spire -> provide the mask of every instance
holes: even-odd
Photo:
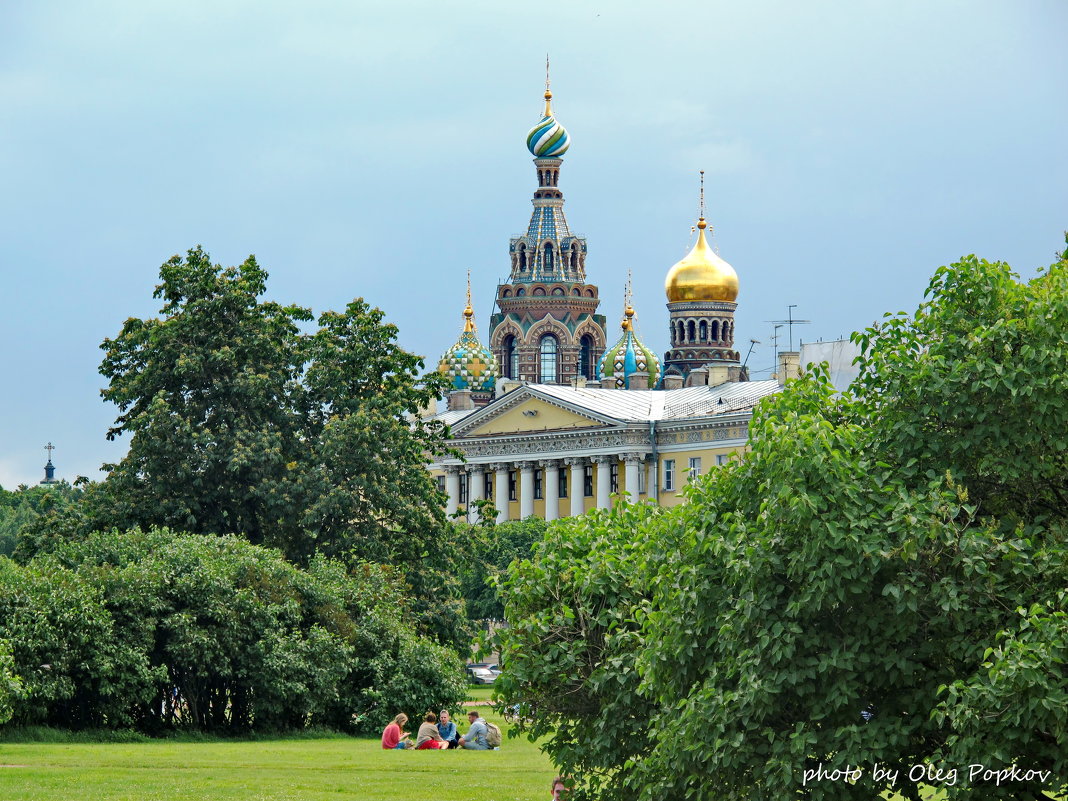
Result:
[[[476,328],[473,317],[474,315],[471,298],[471,284],[470,269],[467,270],[467,300],[463,315],[465,319],[464,328],[464,333],[471,333],[475,332]]]
[[[550,87],[550,71],[549,56],[547,52],[546,59],[546,86],[544,95],[545,107],[543,117],[552,117],[551,102],[552,95]]]
[[[44,484],[53,484],[58,483],[54,477],[55,469],[51,459],[52,452],[56,447],[49,441],[47,445],[43,447],[48,451],[48,459],[45,468],[45,478],[39,483]]]
[[[705,213],[704,182],[704,170],[700,170],[699,212],[698,229],[702,231],[706,228]]]
[[[624,306],[624,315],[621,325],[623,332],[633,332],[633,319],[635,312],[632,306],[632,273],[628,269],[628,275],[625,287]]]

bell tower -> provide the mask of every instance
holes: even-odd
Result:
[[[497,360],[501,377],[537,383],[568,384],[576,377],[596,379],[597,364],[606,346],[605,317],[596,313],[599,305],[598,287],[586,282],[587,239],[571,232],[563,211],[564,199],[558,183],[563,156],[571,144],[567,131],[553,116],[547,62],[544,116],[528,133],[527,144],[536,168],[537,186],[532,199],[533,211],[525,234],[509,240],[510,269],[508,283],[498,285],[496,301],[498,311],[491,316],[489,346]]]

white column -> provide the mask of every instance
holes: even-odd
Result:
[[[596,508],[601,509],[610,508],[611,503],[610,499],[611,483],[610,465],[617,460],[617,456],[596,456],[591,459],[596,465]]]
[[[545,512],[544,519],[549,522],[558,519],[559,515],[559,462],[555,460],[547,460],[542,463],[543,467],[543,494],[545,501]]]
[[[509,520],[509,471],[510,465],[506,463],[496,463],[490,466],[495,471],[494,503],[498,511],[496,523],[501,523]]]
[[[459,465],[449,465],[444,468],[446,476],[446,491],[448,498],[446,508],[446,514],[450,517],[457,511],[459,502]]]
[[[569,492],[571,516],[581,516],[584,512],[584,475],[585,461],[580,458],[570,458],[565,461],[570,466],[570,483]]]
[[[625,463],[624,488],[629,495],[630,502],[637,503],[641,501],[638,489],[639,475],[644,459],[644,455],[635,453],[625,455],[624,459]]]
[[[484,496],[485,482],[483,465],[472,466],[468,476],[468,521],[473,524],[479,522],[479,514],[475,501],[482,500]]]
[[[520,512],[519,519],[525,519],[534,513],[534,462],[520,462],[519,467]]]

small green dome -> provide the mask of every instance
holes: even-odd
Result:
[[[629,389],[629,377],[636,372],[648,373],[649,379],[648,384],[650,388],[656,386],[660,376],[660,364],[656,355],[637,339],[633,330],[633,322],[634,310],[628,304],[622,324],[622,335],[615,345],[605,351],[598,364],[598,375],[600,379],[615,377],[617,388]]]
[[[464,311],[465,327],[457,342],[443,354],[438,366],[438,372],[448,376],[454,390],[470,390],[474,392],[493,392],[498,374],[497,362],[492,353],[479,342],[473,320],[473,311],[469,301]]]

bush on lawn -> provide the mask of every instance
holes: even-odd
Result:
[[[374,728],[412,700],[404,677],[417,677],[419,706],[456,703],[465,694],[459,662],[449,651],[415,634],[405,615],[401,583],[392,569],[363,563],[351,571],[338,562],[318,558],[304,571],[286,561],[279,552],[233,537],[208,538],[158,529],[135,531],[98,532],[81,541],[69,541],[21,566],[0,558],[0,637],[12,641],[16,672],[26,680],[26,693],[12,701],[14,723],[90,728],[132,727],[150,734],[175,727],[225,733],[293,729],[316,725],[353,729],[355,716],[364,727]]]

